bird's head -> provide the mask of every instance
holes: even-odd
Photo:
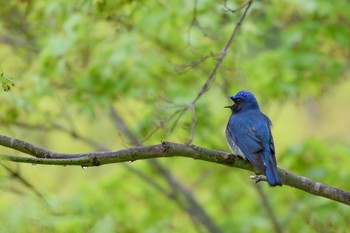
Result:
[[[252,109],[259,109],[258,103],[254,95],[251,93],[247,91],[243,90],[244,91],[240,91],[235,95],[230,97],[230,99],[235,103],[231,106],[225,106],[225,108],[230,108],[232,112],[232,113],[236,113],[247,110]]]

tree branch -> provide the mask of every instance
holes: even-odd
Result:
[[[231,155],[225,152],[204,148],[192,145],[187,145],[168,142],[163,142],[157,145],[136,147],[115,151],[94,152],[77,154],[70,154],[56,153],[33,145],[24,141],[6,136],[0,135],[0,145],[24,152],[35,157],[4,155],[0,155],[0,159],[16,162],[38,164],[63,165],[98,166],[106,164],[117,163],[156,158],[164,158],[177,156],[191,158],[243,169],[245,170],[254,171],[254,167],[248,162],[235,155]],[[324,197],[350,206],[350,193],[340,189],[336,188],[330,186],[279,168],[279,173],[281,177],[283,184],[302,190],[311,194]]]
[[[17,171],[14,170],[2,163],[0,163],[1,166],[10,174],[11,178],[15,178],[16,179],[22,184],[30,190],[37,196],[43,200],[44,200],[45,204],[49,204],[48,203],[44,195],[37,189],[26,179],[20,174],[19,170]]]
[[[209,232],[213,233],[217,233],[221,232],[219,229],[196,200],[190,192],[171,174],[171,172],[155,159],[149,159],[148,162],[154,170],[158,172],[165,180],[168,184],[171,189],[171,196],[174,201],[188,214],[194,224],[194,226],[201,225],[206,228]],[[111,117],[114,123],[117,127],[130,141],[132,145],[138,147],[142,146],[136,137],[129,129],[126,125],[123,120],[113,107],[111,107]]]

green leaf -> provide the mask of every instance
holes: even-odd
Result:
[[[13,79],[9,77],[9,76],[2,72],[1,71],[0,78],[0,82],[2,86],[2,89],[6,92],[11,90],[11,88],[15,86]]]

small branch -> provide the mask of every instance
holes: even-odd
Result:
[[[184,64],[176,65],[176,75],[182,75],[186,73],[196,67],[200,65],[204,62],[209,58],[212,58],[218,56],[215,54],[211,53],[208,55],[203,55],[197,60],[193,61],[188,64]]]
[[[70,155],[66,154],[55,153],[44,149],[33,145],[21,140],[9,137],[4,135],[0,135],[0,145],[11,148],[24,153],[29,154],[35,157],[40,158],[68,158]],[[71,155],[71,157],[72,158],[76,158],[75,155]]]
[[[282,182],[285,184],[290,186],[318,196],[320,196],[348,205],[350,205],[350,193],[346,191],[336,188],[333,187],[320,182],[318,182],[306,177],[300,176],[289,171],[281,169],[278,169],[279,173],[282,177]]]
[[[209,86],[212,81],[217,70],[220,66],[223,60],[227,53],[227,51],[233,40],[235,35],[242,23],[253,1],[254,0],[249,0],[245,5],[245,9],[234,28],[233,31],[230,36],[224,47],[217,60],[216,64],[209,75],[206,81],[202,87],[200,91],[192,102],[194,104],[209,88]]]
[[[243,169],[251,171],[254,171],[253,165],[237,156],[233,156],[225,152],[203,148],[192,145],[186,145],[168,142],[162,142],[162,144],[130,148],[116,151],[95,152],[76,154],[65,154],[52,152],[23,141],[6,136],[0,135],[0,145],[24,152],[35,157],[30,157],[7,155],[0,155],[0,159],[16,162],[39,164],[62,165],[98,166],[106,164],[117,163],[156,158],[164,158],[177,156],[191,158],[210,162]],[[278,169],[282,180],[283,184],[296,188],[315,195],[320,196],[346,204],[350,206],[350,193],[313,180],[306,177],[303,177],[283,169]],[[51,157],[44,157],[49,154]],[[21,142],[19,143],[10,143],[12,142]]]
[[[20,182],[26,187],[29,189],[36,195],[40,198],[45,201],[46,205],[47,203],[47,201],[43,194],[39,191],[28,181],[17,171],[15,171],[9,167],[2,163],[0,163],[1,166],[9,173],[11,177],[16,179]]]
[[[227,53],[228,49],[232,42],[248,11],[250,7],[253,2],[253,0],[248,0],[246,4],[244,4],[242,8],[244,7],[244,10],[238,21],[235,26],[229,38],[224,46],[224,47],[218,57],[215,65],[208,76],[205,82],[202,86],[200,90],[190,104],[185,105],[184,104],[182,108],[178,110],[172,115],[170,119],[172,119],[176,116],[177,117],[174,122],[171,129],[175,128],[175,127],[177,123],[187,110],[191,109],[194,112],[195,105],[197,101],[201,98],[201,96],[209,90],[210,85],[214,79],[215,75]],[[195,117],[192,113],[192,120],[191,133],[189,141],[191,142],[194,136],[195,130],[194,131],[196,124]],[[196,5],[196,0],[195,3]]]
[[[190,33],[191,35],[191,29],[195,26],[197,26],[204,36],[207,37],[207,35],[202,27],[199,22],[197,18],[197,12],[198,0],[194,0],[193,15],[192,20],[190,24],[189,28],[187,32],[187,40],[188,42],[186,43],[190,44],[191,37]]]

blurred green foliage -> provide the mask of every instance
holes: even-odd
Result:
[[[11,89],[11,87],[15,86],[13,79],[7,76],[6,74],[2,73],[0,75],[0,81],[3,91],[10,91]]]
[[[194,99],[215,64],[217,57],[237,22],[241,12],[233,13],[229,10],[239,8],[245,1],[125,1],[86,0],[68,1],[20,0],[8,1],[0,0],[0,81],[4,90],[11,86],[11,92],[0,92],[0,133],[23,139],[54,151],[74,153],[95,150],[92,146],[71,135],[71,131],[88,138],[110,149],[118,149],[130,146],[128,140],[113,124],[109,114],[112,105],[133,133],[146,144],[158,143],[162,140],[185,142],[190,136],[191,112],[187,111],[172,128],[177,118],[168,118],[176,111]],[[279,166],[291,171],[345,190],[350,190],[348,165],[350,161],[348,128],[350,128],[348,102],[349,96],[350,13],[347,0],[330,1],[322,0],[299,1],[261,1],[255,0],[208,92],[196,103],[195,112],[197,120],[194,143],[201,146],[228,151],[223,133],[229,113],[221,107],[229,103],[226,97],[241,89],[248,89],[255,93],[264,111],[272,118]],[[5,169],[0,169],[0,218],[1,232],[197,232],[198,230],[178,205],[132,173],[122,163],[95,168],[36,166],[11,164],[5,163],[28,180],[45,196],[45,201],[8,174]],[[272,232],[271,222],[246,171],[180,158],[160,160],[193,194],[212,219],[223,232]],[[280,224],[286,232],[345,232],[350,228],[349,207],[287,187],[270,188],[265,184],[259,184],[267,196]],[[129,165],[148,175],[161,184],[166,184],[143,160]],[[1,147],[1,153],[17,153]],[[8,76],[16,82],[15,88]]]

